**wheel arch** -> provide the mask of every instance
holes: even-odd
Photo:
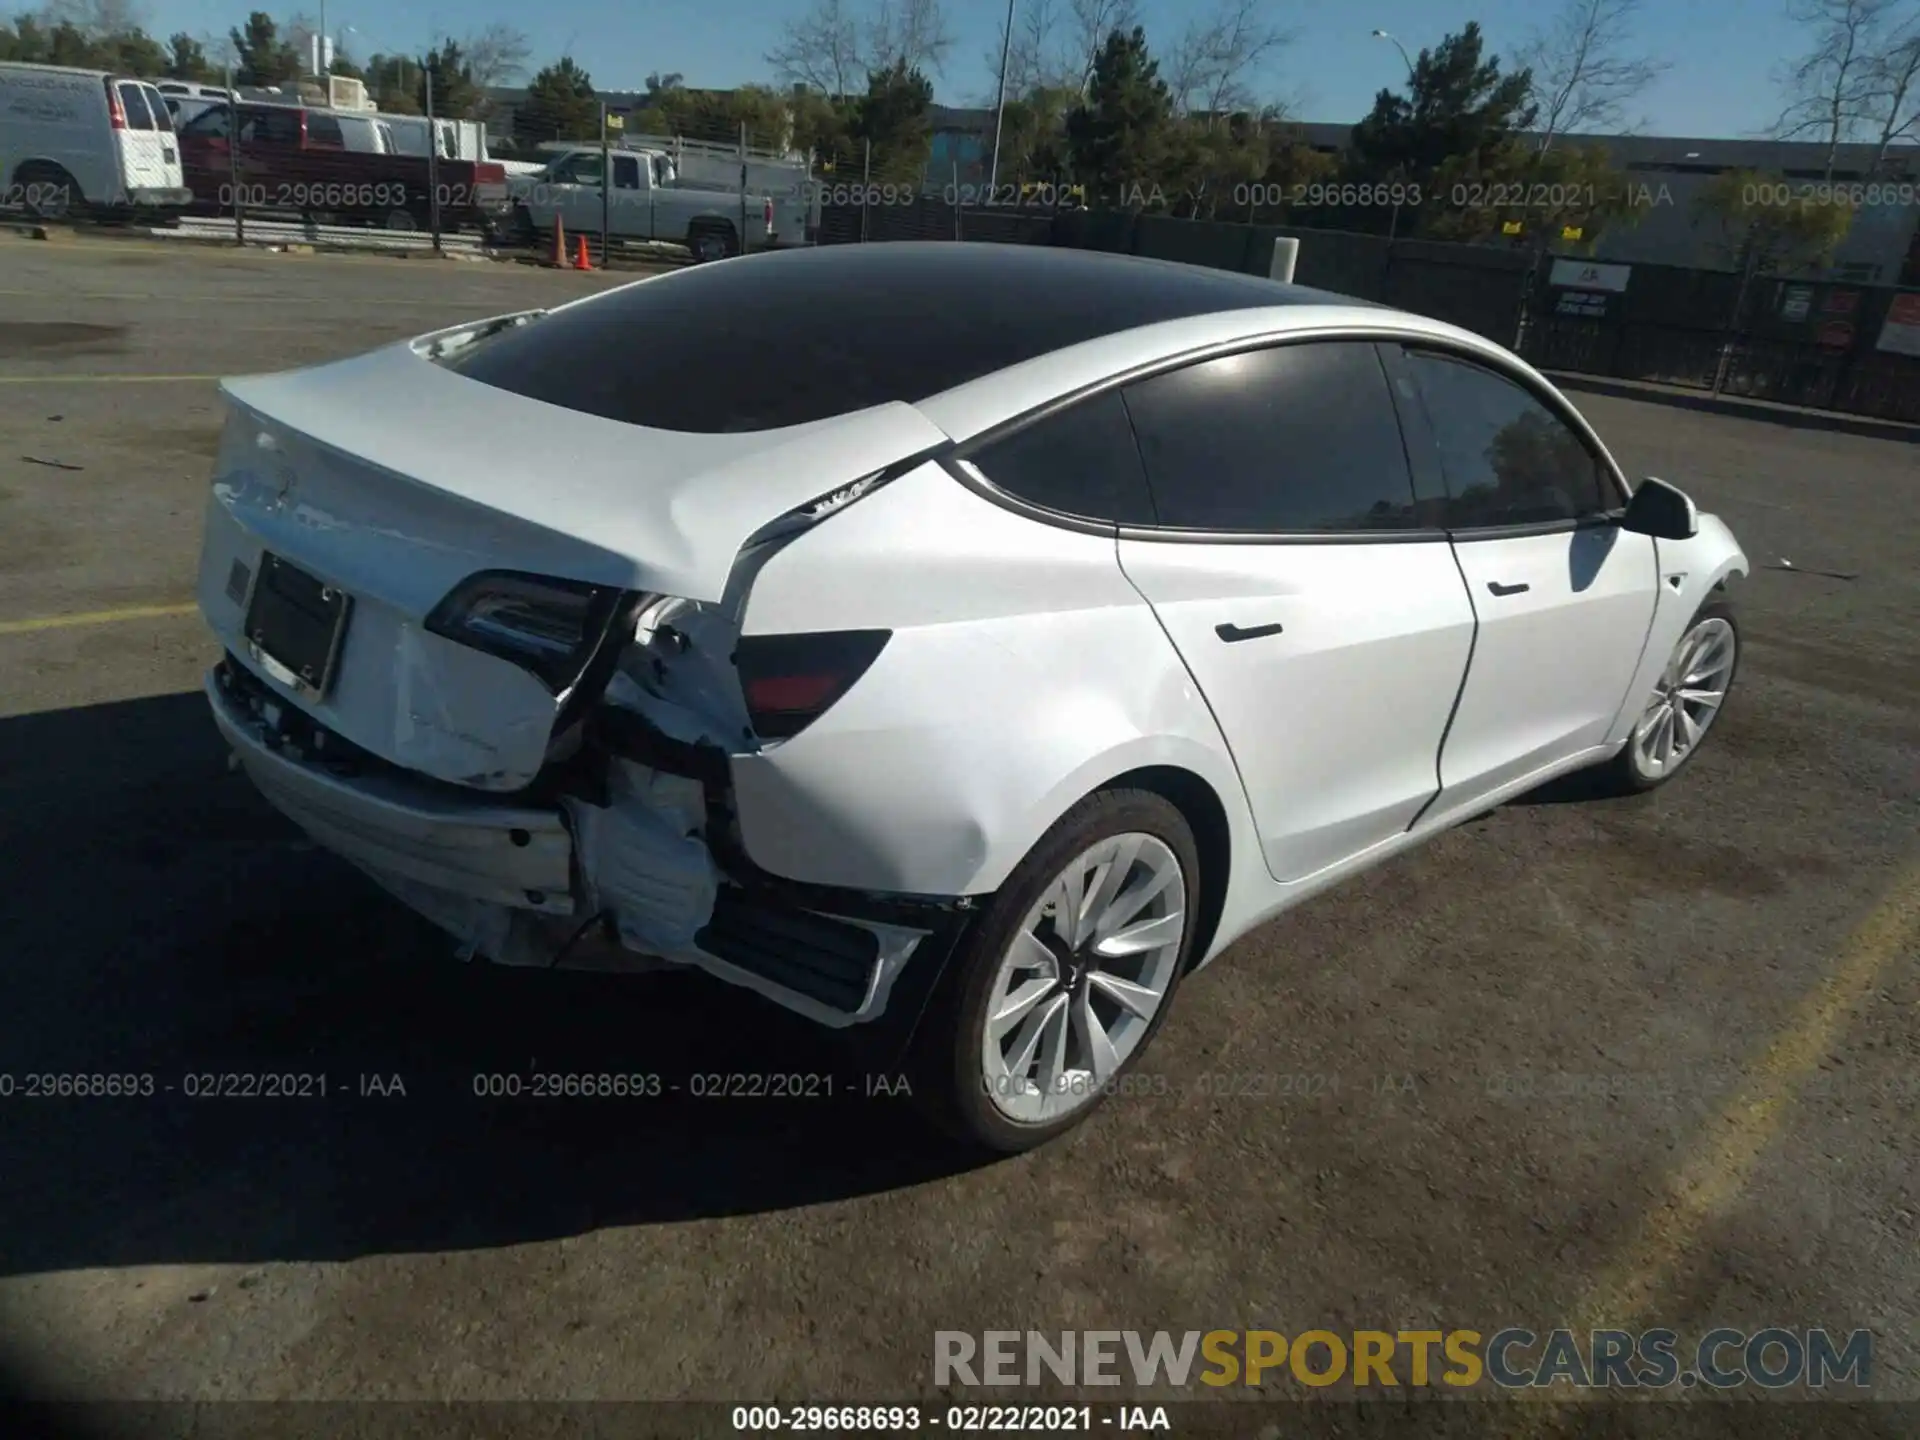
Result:
[[[1178,765],[1154,764],[1121,773],[1096,790],[1136,789],[1159,795],[1179,811],[1191,830],[1199,857],[1197,923],[1187,959],[1188,970],[1196,967],[1209,952],[1225,907],[1233,858],[1232,829],[1224,803],[1212,784],[1195,771]]]

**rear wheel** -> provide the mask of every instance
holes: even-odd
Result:
[[[723,223],[712,223],[691,229],[686,242],[694,260],[699,264],[728,258],[739,253],[738,237],[732,227]]]
[[[1015,871],[957,953],[914,1040],[915,1093],[937,1122],[969,1146],[1007,1154],[1032,1148],[1079,1124],[1107,1095],[1120,1091],[1167,1014],[1189,956],[1199,884],[1198,854],[1188,823],[1171,803],[1150,791],[1116,790],[1095,794],[1061,818]]]
[[[384,220],[384,226],[387,230],[397,232],[415,232],[421,228],[417,219],[412,212],[404,208],[394,208],[388,212]]]
[[[1723,711],[1738,669],[1740,639],[1735,612],[1728,602],[1715,598],[1694,615],[1669,658],[1621,753],[1610,762],[1604,773],[1609,788],[1621,793],[1645,792],[1668,782],[1690,761]]]

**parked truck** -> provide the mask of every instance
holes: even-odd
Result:
[[[749,250],[804,244],[808,238],[806,197],[682,186],[674,181],[667,157],[653,153],[580,147],[555,154],[539,172],[508,177],[510,203],[508,238],[531,244],[550,233],[556,217],[569,233],[599,234],[604,223],[611,240],[664,241],[685,245],[697,261],[720,259]],[[604,164],[612,161],[612,190],[603,189]]]

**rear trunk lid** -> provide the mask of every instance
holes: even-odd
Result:
[[[724,600],[741,549],[775,522],[845,485],[943,443],[946,437],[912,407],[897,403],[822,422],[757,433],[691,434],[631,426],[519,396],[465,378],[427,358],[434,345],[457,345],[473,326],[310,369],[224,382],[230,409],[210,497],[199,584],[200,607],[222,642],[287,699],[351,742],[386,760],[446,781],[493,790],[517,789],[532,779],[546,760],[563,699],[522,668],[426,630],[425,620],[459,583],[480,571],[511,571],[717,605]],[[269,555],[349,597],[331,683],[314,691],[291,684],[250,651],[246,623],[252,592]]]

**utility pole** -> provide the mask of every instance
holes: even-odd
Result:
[[[989,204],[994,203],[997,184],[997,172],[1003,129],[1012,30],[1014,23],[1016,0],[1008,0],[1007,12],[999,77],[994,138],[991,156],[987,199]],[[956,192],[955,203],[960,203]]]

